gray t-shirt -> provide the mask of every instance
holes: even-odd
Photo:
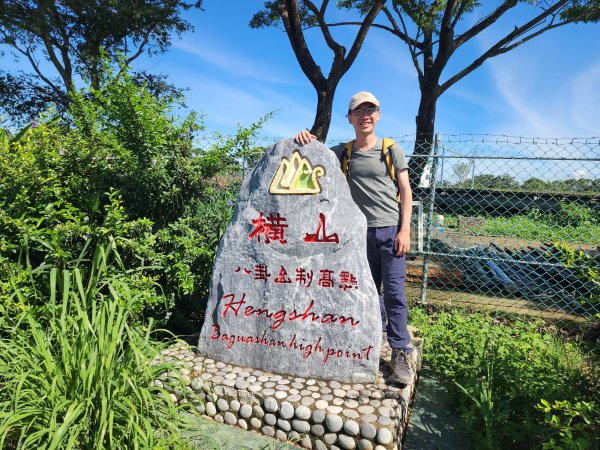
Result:
[[[397,187],[391,179],[382,152],[383,139],[378,139],[374,147],[365,152],[353,149],[349,163],[348,177],[347,179],[352,197],[355,202],[366,217],[368,227],[379,227],[396,225],[400,224],[400,210],[397,198]],[[392,159],[396,170],[408,169],[408,166],[404,152],[399,145],[395,144],[392,149],[393,155]],[[331,148],[341,161],[344,144],[339,144]]]

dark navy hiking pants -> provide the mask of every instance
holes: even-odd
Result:
[[[408,311],[405,294],[406,256],[397,256],[394,250],[394,241],[399,229],[398,225],[386,227],[367,227],[367,256],[372,276],[376,286],[379,298],[383,329],[387,334],[388,341],[391,347],[409,351],[411,349],[409,332],[407,327],[408,317]],[[383,283],[383,296],[381,288]]]

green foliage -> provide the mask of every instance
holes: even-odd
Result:
[[[582,250],[577,250],[565,243],[554,243],[554,248],[558,250],[563,261],[566,267],[575,269],[578,278],[582,279],[583,281],[591,283],[594,287],[590,295],[586,300],[592,303],[600,303],[600,255],[593,256],[589,253]]]
[[[250,27],[256,29],[264,27],[272,26],[277,28],[281,28],[281,2],[275,1],[264,1],[264,9],[254,14],[249,24]],[[317,25],[317,20],[313,12],[308,8],[304,2],[298,2],[298,11],[299,17],[304,27],[309,28]]]
[[[72,142],[66,142],[62,147],[62,167],[71,181],[66,187],[72,192],[79,190],[81,197],[90,202],[98,192],[108,192],[111,188],[120,189],[129,215],[134,218],[147,217],[159,226],[181,215],[185,202],[199,194],[199,180],[197,162],[193,157],[193,135],[201,128],[194,113],[179,121],[171,115],[175,106],[173,99],[157,99],[146,88],[137,86],[127,72],[115,78],[109,66],[103,70],[108,75],[101,79],[100,87],[84,94],[73,94],[73,105],[70,110],[77,133],[69,133]]]
[[[583,178],[545,181],[535,177],[529,178],[520,184],[514,177],[508,174],[497,175],[491,174],[480,174],[470,178],[472,167],[470,162],[460,162],[455,164],[451,167],[454,175],[457,179],[455,187],[482,189],[489,189],[519,191],[545,192],[556,193],[573,193],[592,194],[600,192],[600,179],[587,179]]]
[[[165,269],[166,284],[176,298],[176,306],[170,319],[170,327],[180,333],[189,334],[197,332],[202,326],[204,309],[211,277],[214,259],[218,245],[233,212],[233,203],[238,191],[230,190],[216,190],[196,205],[189,205],[194,210],[194,215],[187,215],[158,232],[157,237],[161,256],[160,263]]]
[[[550,430],[538,405],[543,398],[551,402],[567,399],[572,402],[587,401],[593,398],[593,376],[589,376],[590,367],[595,365],[575,342],[565,340],[552,333],[543,330],[539,322],[510,321],[481,314],[465,314],[458,311],[441,311],[434,316],[417,307],[411,310],[411,320],[420,330],[426,341],[424,359],[426,365],[447,381],[467,426],[476,434],[476,448],[532,448],[539,444],[536,436],[549,436]]]
[[[559,241],[577,242],[594,245],[600,244],[600,213],[592,208],[576,203],[561,203],[559,212],[551,213],[543,213],[537,209],[530,210],[527,214],[508,217],[485,217],[484,231],[491,235],[501,235],[546,242]]]
[[[583,178],[560,180],[544,181],[538,178],[533,177],[524,181],[521,186],[523,190],[539,192],[554,192],[567,193],[571,192],[582,193],[589,193],[591,194],[600,192],[600,179],[587,179]]]
[[[44,272],[47,285],[42,298],[47,308],[42,319],[27,311],[12,321],[4,314],[0,314],[0,378],[2,385],[0,392],[0,447],[21,449],[40,448],[54,449],[137,448],[146,449],[165,441],[166,436],[176,437],[185,425],[167,391],[153,383],[166,371],[175,376],[178,372],[177,362],[168,362],[159,356],[165,345],[152,340],[153,327],[137,328],[129,325],[131,312],[138,294],[122,282],[126,275],[114,273],[110,259],[119,260],[113,240],[111,245],[98,248],[90,264],[78,264],[70,269],[47,268]],[[30,290],[14,285],[15,297],[34,297],[40,294],[36,283]],[[21,301],[25,303],[38,303],[38,298]]]
[[[568,227],[586,227],[600,225],[600,213],[596,210],[581,204],[573,202],[562,202],[560,205],[560,211],[552,216],[552,221],[556,223],[557,226]]]
[[[519,187],[519,183],[511,176],[507,174],[499,175],[482,174],[474,177],[473,180],[473,187],[476,189],[498,189],[511,190],[515,189]]]
[[[203,300],[207,293],[209,277],[216,249],[231,215],[233,202],[239,189],[242,171],[254,164],[264,149],[253,144],[256,134],[269,115],[248,127],[240,127],[234,137],[215,136],[215,143],[201,150],[194,146],[195,134],[203,128],[193,113],[179,120],[175,114],[176,98],[156,98],[131,78],[124,66],[118,75],[106,67],[98,89],[90,89],[74,95],[69,120],[44,118],[38,123],[31,124],[14,136],[4,129],[0,133],[0,301],[13,314],[36,307],[31,298],[24,297],[26,304],[11,295],[10,273],[19,273],[15,283],[20,286],[31,278],[38,282],[38,268],[49,264],[61,268],[69,268],[85,252],[106,244],[107,236],[113,236],[128,275],[126,285],[135,294],[136,302],[129,317],[141,323],[153,316],[164,325],[169,320],[188,331],[197,331],[201,325]],[[30,275],[23,275],[22,266],[29,269]],[[183,309],[173,315],[174,307]]]
[[[557,400],[552,403],[542,399],[536,408],[544,413],[544,422],[551,427],[552,432],[542,446],[542,450],[560,450],[564,449],[581,450],[595,449],[600,447],[600,405],[594,401],[578,401],[574,403],[566,400],[562,401]]]

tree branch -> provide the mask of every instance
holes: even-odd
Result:
[[[439,77],[448,60],[453,53],[455,48],[454,43],[454,29],[451,25],[452,19],[452,13],[455,9],[457,0],[447,1],[440,28],[438,50],[432,68],[439,79]]]
[[[350,68],[357,56],[369,30],[378,14],[385,4],[386,0],[376,0],[369,11],[366,15],[349,52],[344,62],[343,74]]]
[[[321,10],[317,9],[313,2],[309,0],[304,0],[304,3],[310,11],[314,14],[317,19],[321,32],[329,48],[333,50],[334,54],[338,54],[340,52],[344,53],[345,49],[339,44],[334,40],[325,21],[324,16],[325,11],[328,1],[324,1]]]
[[[393,34],[409,45],[419,46],[421,43],[413,39],[394,27],[390,27],[382,24],[373,23],[370,27],[381,29],[389,32]],[[359,26],[363,24],[363,22],[351,21],[342,21],[344,22],[328,23],[327,26],[331,27],[348,26],[352,25]],[[382,8],[383,11],[387,8]]]
[[[463,44],[497,21],[505,12],[517,5],[517,0],[505,0],[502,4],[486,17],[477,23],[464,33],[456,38],[455,44],[456,48]]]
[[[54,92],[60,96],[64,96],[64,92],[60,90],[60,88],[55,85],[50,79],[43,75],[43,74],[40,70],[37,62],[29,50],[24,50],[17,46],[18,45],[13,45],[13,49],[14,48],[28,58],[29,61],[37,75],[51,88]]]
[[[417,33],[415,39],[411,39],[410,43],[405,41],[409,47],[409,51],[413,65],[417,73],[418,78],[419,82],[423,79],[423,71],[418,59],[419,55],[423,50],[422,43],[417,40],[422,29],[418,26]],[[408,32],[404,17],[397,4],[393,3],[393,8],[399,18],[402,25],[403,30],[404,34],[408,37]],[[387,8],[384,8],[384,11],[388,17],[388,19],[392,21],[394,20],[392,15]],[[414,49],[419,49],[419,52],[418,52]]]
[[[446,30],[452,30],[451,24],[452,18],[452,14],[456,5],[457,0],[450,0],[452,1],[447,1],[446,5],[442,19],[440,29],[442,34]]]
[[[539,23],[533,24],[531,20],[527,25],[527,30],[525,27],[516,27],[515,30],[492,46],[483,54],[466,67],[444,82],[441,86],[441,94],[450,87],[480,66],[488,59],[506,53],[528,41],[552,29],[557,28],[575,22],[574,18],[556,23],[552,23],[524,37],[517,41],[512,42],[517,38],[530,30]]]
[[[453,30],[456,26],[462,17],[463,14],[469,2],[466,0],[462,0],[460,4],[459,10],[457,12],[453,20],[451,25],[450,25]]]

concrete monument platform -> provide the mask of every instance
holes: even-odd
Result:
[[[173,395],[179,403],[189,403],[199,413],[213,420],[259,433],[309,449],[332,449],[389,450],[401,449],[410,414],[410,406],[415,395],[416,383],[421,365],[423,341],[415,330],[410,329],[414,348],[411,354],[410,362],[415,372],[415,381],[408,386],[394,384],[388,380],[389,374],[388,363],[391,356],[391,349],[385,340],[382,346],[378,375],[373,383],[355,383],[287,375],[220,362],[200,355],[191,348],[171,348],[164,353],[165,359],[177,359],[183,361],[188,368],[181,370],[187,392],[173,391]],[[169,390],[169,378],[166,373],[160,383]]]

